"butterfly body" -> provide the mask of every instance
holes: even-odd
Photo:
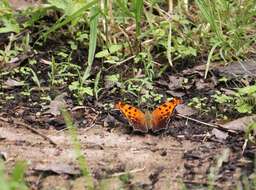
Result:
[[[156,132],[166,128],[168,124],[170,118],[174,110],[177,105],[182,103],[182,100],[178,98],[173,98],[175,99],[170,100],[159,106],[151,113],[148,111],[144,113],[140,110],[139,109],[128,104],[126,104],[122,102],[118,102],[115,106],[115,108],[119,109],[128,121],[135,131],[138,131],[146,133],[150,129],[154,132]]]

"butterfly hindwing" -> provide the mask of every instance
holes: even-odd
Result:
[[[145,114],[137,108],[130,105],[126,104],[122,102],[117,102],[119,103],[115,104],[115,108],[119,109],[126,118],[135,131],[145,132],[145,134],[148,130],[148,128],[146,124]]]
[[[152,131],[155,132],[159,131],[168,127],[168,123],[170,118],[173,113],[174,110],[177,105],[182,103],[182,100],[178,98],[173,98],[172,100],[168,101],[161,105],[156,108],[152,113]]]

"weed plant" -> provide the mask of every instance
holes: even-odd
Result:
[[[40,76],[30,63],[24,67],[31,67],[21,79],[25,81],[32,80],[37,87],[48,86],[69,86],[69,91],[76,99],[78,104],[82,104],[86,98],[92,96],[98,98],[104,87],[104,80],[108,75],[112,76],[117,71],[123,71],[116,77],[121,85],[121,91],[124,95],[131,94],[145,99],[137,98],[138,102],[144,102],[150,99],[161,99],[154,87],[154,82],[165,74],[170,67],[182,61],[190,65],[192,58],[208,58],[203,60],[206,64],[205,78],[206,77],[211,63],[217,61],[229,62],[235,59],[241,59],[255,53],[255,16],[256,10],[255,6],[256,0],[247,0],[243,1],[235,0],[231,1],[221,0],[214,1],[206,0],[198,0],[194,2],[180,1],[168,4],[161,0],[150,0],[146,1],[138,0],[129,1],[125,0],[109,1],[104,0],[78,1],[71,0],[63,1],[50,0],[36,7],[31,7],[21,11],[14,11],[11,7],[8,0],[2,0],[0,4],[0,33],[9,35],[9,39],[0,52],[0,58],[2,71],[14,59],[24,54],[35,53],[41,48],[48,48],[49,43],[55,43],[54,40],[67,39],[63,42],[64,48],[51,50],[48,72],[48,76]],[[75,58],[80,50],[86,56],[78,62]],[[28,63],[34,58],[27,57]],[[40,66],[40,62],[36,61],[35,65]],[[59,56],[63,56],[60,62]],[[9,76],[13,75],[12,71]]]

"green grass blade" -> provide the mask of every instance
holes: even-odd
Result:
[[[172,40],[171,42],[172,38],[172,20],[171,16],[173,11],[173,7],[171,7],[173,6],[169,7],[169,16],[168,14],[169,18],[168,20],[169,22],[169,29],[167,43],[167,58],[169,63],[171,67],[173,66],[172,59],[171,51],[172,49]]]
[[[136,32],[137,38],[141,33],[141,20],[143,8],[143,0],[133,0],[133,4],[135,16],[136,28]]]
[[[73,124],[73,122],[71,116],[67,110],[63,108],[61,111],[63,117],[66,125],[70,134],[71,140],[79,165],[83,175],[84,176],[86,181],[85,184],[88,189],[93,190],[94,188],[93,178],[92,178],[88,164],[86,159],[81,150],[81,146],[78,138],[78,134],[76,129]]]
[[[11,179],[10,179],[12,187],[11,189],[27,190],[28,189],[24,181],[25,172],[27,167],[27,163],[24,161],[20,161],[16,163],[14,169],[12,171]]]
[[[97,74],[95,79],[94,86],[94,94],[97,101],[98,99],[99,85],[98,87],[101,75],[101,71],[102,73],[101,69]]]
[[[77,11],[71,15],[66,17],[67,18],[63,18],[65,17],[65,15],[58,20],[56,24],[55,24],[48,30],[44,33],[42,35],[38,40],[42,38],[44,38],[44,41],[48,36],[49,34],[57,30],[63,26],[69,23],[77,18],[82,16],[83,14],[84,16],[84,12],[94,6],[98,1],[96,0],[92,0],[92,1],[86,4]]]
[[[216,34],[217,35],[219,40],[223,41],[224,40],[222,35],[222,31],[221,27],[218,26],[218,22],[220,22],[218,15],[217,17],[217,12],[215,15],[216,10],[214,10],[214,3],[208,0],[196,0],[196,2],[202,14],[202,15],[210,25],[212,29]]]
[[[209,69],[212,56],[215,50],[220,44],[220,43],[221,42],[217,43],[212,47],[208,56],[206,67],[205,74],[204,78],[206,79]]]
[[[94,58],[96,47],[97,38],[98,24],[99,10],[97,6],[93,6],[95,7],[92,7],[91,12],[90,29],[89,46],[88,60],[87,67],[83,75],[81,83],[83,84],[85,81],[90,75],[90,73],[92,65]]]
[[[133,11],[132,13],[127,6],[127,3],[123,0],[116,0],[117,7],[121,9],[121,11],[129,17],[134,17]]]

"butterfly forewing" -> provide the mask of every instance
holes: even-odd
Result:
[[[170,100],[159,106],[152,112],[152,131],[155,132],[159,131],[168,127],[168,123],[171,116],[174,110],[177,105],[182,103],[182,100],[178,98],[173,98],[175,99]]]
[[[115,108],[119,109],[126,118],[132,127],[133,127],[134,131],[147,132],[148,130],[146,123],[145,114],[137,108],[127,104],[120,102],[118,102],[115,106]]]

